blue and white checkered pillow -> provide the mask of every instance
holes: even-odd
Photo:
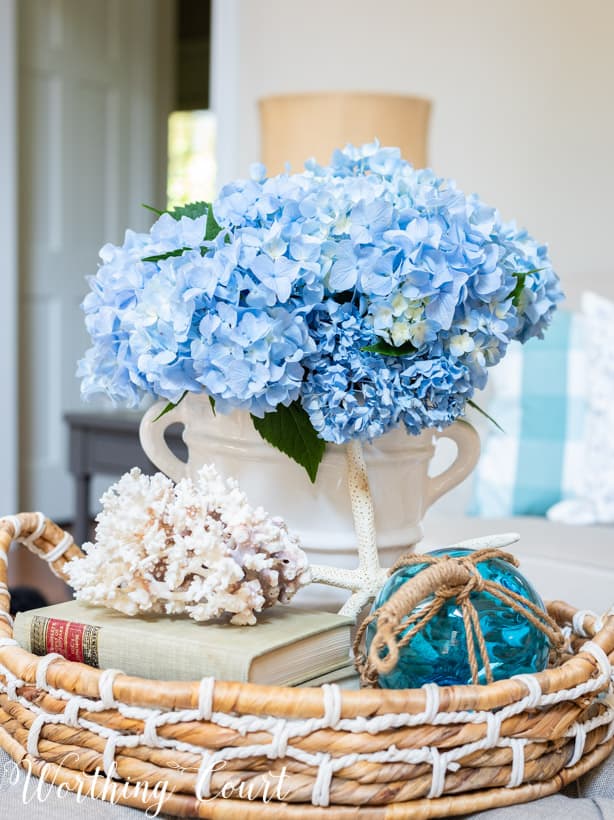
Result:
[[[504,433],[492,428],[483,442],[482,454],[476,470],[473,497],[470,514],[486,517],[502,517],[514,515],[544,515],[553,504],[575,495],[583,472],[583,423],[585,412],[585,384],[586,370],[581,315],[559,310],[543,340],[533,339],[523,346],[512,342],[505,358],[491,372],[490,381],[494,396],[487,410],[503,429]]]

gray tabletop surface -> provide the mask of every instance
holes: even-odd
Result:
[[[74,817],[82,817],[88,820],[141,820],[146,816],[139,810],[110,804],[88,798],[77,799],[74,795],[59,792],[34,778],[29,779],[24,771],[17,768],[6,754],[0,750],[0,819],[5,820],[64,820]],[[469,815],[466,817],[484,820],[565,820],[614,820],[614,754],[607,761],[576,784],[572,784],[565,795],[557,795],[526,804]]]

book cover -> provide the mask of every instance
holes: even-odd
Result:
[[[130,617],[113,610],[71,601],[17,614],[14,627],[14,637],[24,649],[40,655],[55,651],[67,658],[101,668],[118,668],[127,674],[162,680],[195,680],[208,675],[223,679],[281,685],[296,685],[349,663],[351,619],[330,613],[280,606],[261,612],[257,626],[235,626],[225,623],[198,623],[186,617],[153,616]]]
[[[360,678],[352,662],[351,663],[314,678],[313,677],[297,685],[300,687],[318,687],[325,683],[334,683],[343,689],[356,691],[360,689]]]

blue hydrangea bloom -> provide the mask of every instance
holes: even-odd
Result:
[[[319,436],[328,441],[340,444],[352,438],[374,439],[398,424],[402,409],[398,402],[403,393],[400,378],[403,360],[364,351],[373,341],[373,333],[366,320],[352,303],[339,304],[331,300],[310,315],[311,332],[316,344],[314,353],[305,359],[306,373],[301,395],[302,404]]]
[[[85,398],[102,391],[117,402],[134,406],[146,393],[177,402],[187,391],[211,394],[220,413],[242,408],[258,416],[299,400],[320,437],[340,444],[352,438],[372,439],[399,425],[416,434],[429,427],[441,428],[463,414],[467,400],[486,384],[488,368],[500,361],[510,342],[542,335],[562,294],[545,246],[511,223],[502,223],[498,211],[429,170],[415,170],[396,150],[375,143],[335,152],[329,167],[308,161],[304,172],[267,177],[262,165],[252,165],[250,178],[225,185],[212,209],[222,231],[214,240],[204,240],[207,218],[161,216],[147,235],[127,231],[122,247],[107,245],[101,251],[101,264],[83,304],[92,344],[77,368]]]

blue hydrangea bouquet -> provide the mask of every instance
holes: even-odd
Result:
[[[304,172],[267,177],[261,164],[252,167],[251,178],[226,185],[213,205],[200,202],[161,213],[148,234],[127,231],[123,246],[105,245],[100,252],[102,262],[83,304],[92,345],[78,365],[84,398],[100,391],[120,403],[136,407],[146,393],[167,400],[171,408],[189,392],[208,394],[216,411],[248,410],[259,434],[304,466],[314,481],[326,442],[341,444],[353,439],[371,440],[402,424],[411,435],[452,424],[487,381],[487,368],[500,361],[511,341],[541,336],[563,295],[545,247],[513,223],[503,223],[497,210],[428,170],[415,170],[396,150],[375,143],[336,151],[328,167],[307,161]]]

